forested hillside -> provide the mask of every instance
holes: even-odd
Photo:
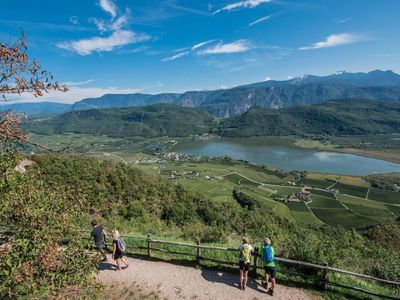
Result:
[[[142,136],[146,137],[169,136],[185,136],[193,134],[202,134],[208,132],[216,124],[213,117],[203,110],[196,108],[188,108],[166,104],[156,104],[151,106],[96,110],[90,110],[71,112],[50,119],[42,120],[33,120],[25,125],[26,130],[44,134],[50,134],[68,132],[93,134],[98,135],[106,135],[116,137]]]
[[[360,99],[348,99],[346,100],[333,100],[321,104],[297,106],[279,110],[255,107],[240,116],[219,120],[219,121],[205,111],[197,108],[190,108],[166,104],[158,104],[150,106],[113,109],[91,110],[71,112],[48,119],[35,119],[25,124],[25,130],[41,134],[51,134],[69,132],[100,135],[106,135],[116,137],[127,137],[138,136],[149,137],[168,136],[175,137],[209,133],[213,133],[228,137],[277,136],[298,135],[359,135],[392,133],[400,131],[400,104]]]
[[[267,136],[276,135],[301,135],[305,134],[334,135],[360,135],[400,132],[400,104],[357,99],[349,99],[347,100],[338,100],[328,101],[322,104],[292,107],[286,109],[276,110],[256,107],[241,115],[233,118],[223,120],[219,132],[221,136],[236,137]]]

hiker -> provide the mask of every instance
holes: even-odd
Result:
[[[121,270],[121,260],[125,265],[125,269],[129,266],[123,256],[124,256],[126,249],[126,245],[118,231],[119,230],[114,229],[113,231],[112,229],[113,243],[113,257],[116,262],[117,266],[118,267],[114,270],[117,271]]]
[[[239,260],[240,278],[240,289],[245,290],[245,286],[247,285],[248,277],[248,273],[250,265],[251,255],[253,251],[253,249],[249,242],[248,238],[243,238],[242,242],[239,248],[240,252]]]
[[[271,240],[269,238],[265,238],[263,244],[261,248],[261,254],[263,262],[265,273],[265,277],[263,282],[262,283],[265,288],[268,288],[268,282],[269,276],[271,279],[271,286],[268,291],[268,293],[272,296],[273,296],[276,283],[276,273],[275,254],[274,249],[271,244]]]
[[[96,249],[99,251],[103,258],[102,261],[105,262],[107,261],[107,257],[105,251],[107,234],[103,227],[98,225],[96,220],[92,220],[91,224],[93,228],[91,232],[91,238],[93,238],[95,243]]]

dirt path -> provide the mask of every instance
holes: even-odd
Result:
[[[267,294],[267,290],[260,286],[260,281],[249,278],[248,286],[244,292],[238,288],[238,276],[235,274],[212,270],[202,270],[190,267],[182,266],[164,262],[143,260],[130,258],[126,258],[130,266],[126,270],[114,271],[114,261],[109,260],[109,263],[102,263],[99,278],[100,282],[107,284],[121,284],[125,286],[130,286],[134,285],[139,286],[144,290],[148,292],[157,292],[161,299],[236,299],[289,299],[293,300],[302,299],[318,299],[318,297],[313,296],[302,290],[278,285],[273,297]]]

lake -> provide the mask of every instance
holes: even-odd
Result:
[[[208,156],[213,157],[224,156],[228,156],[234,159],[246,160],[253,163],[269,166],[288,171],[293,170],[305,170],[315,172],[362,176],[369,174],[377,173],[400,172],[400,164],[390,162],[378,159],[364,157],[351,154],[319,151],[279,145],[279,144],[261,140],[233,140],[222,139],[220,140],[194,141],[179,144],[175,147],[174,151],[185,154],[197,156]]]

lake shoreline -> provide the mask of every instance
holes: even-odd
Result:
[[[259,137],[242,139],[217,137],[204,140],[201,139],[178,143],[172,150],[180,153],[197,156],[230,156],[232,159],[248,161],[253,164],[261,164],[278,169],[289,171],[297,170],[300,171],[305,170],[310,172],[323,173],[330,173],[355,176],[364,176],[376,173],[387,173],[400,172],[400,162],[383,156],[374,155],[368,152],[355,151],[349,148],[336,148],[331,144],[323,144],[318,141],[299,139],[295,137]]]

